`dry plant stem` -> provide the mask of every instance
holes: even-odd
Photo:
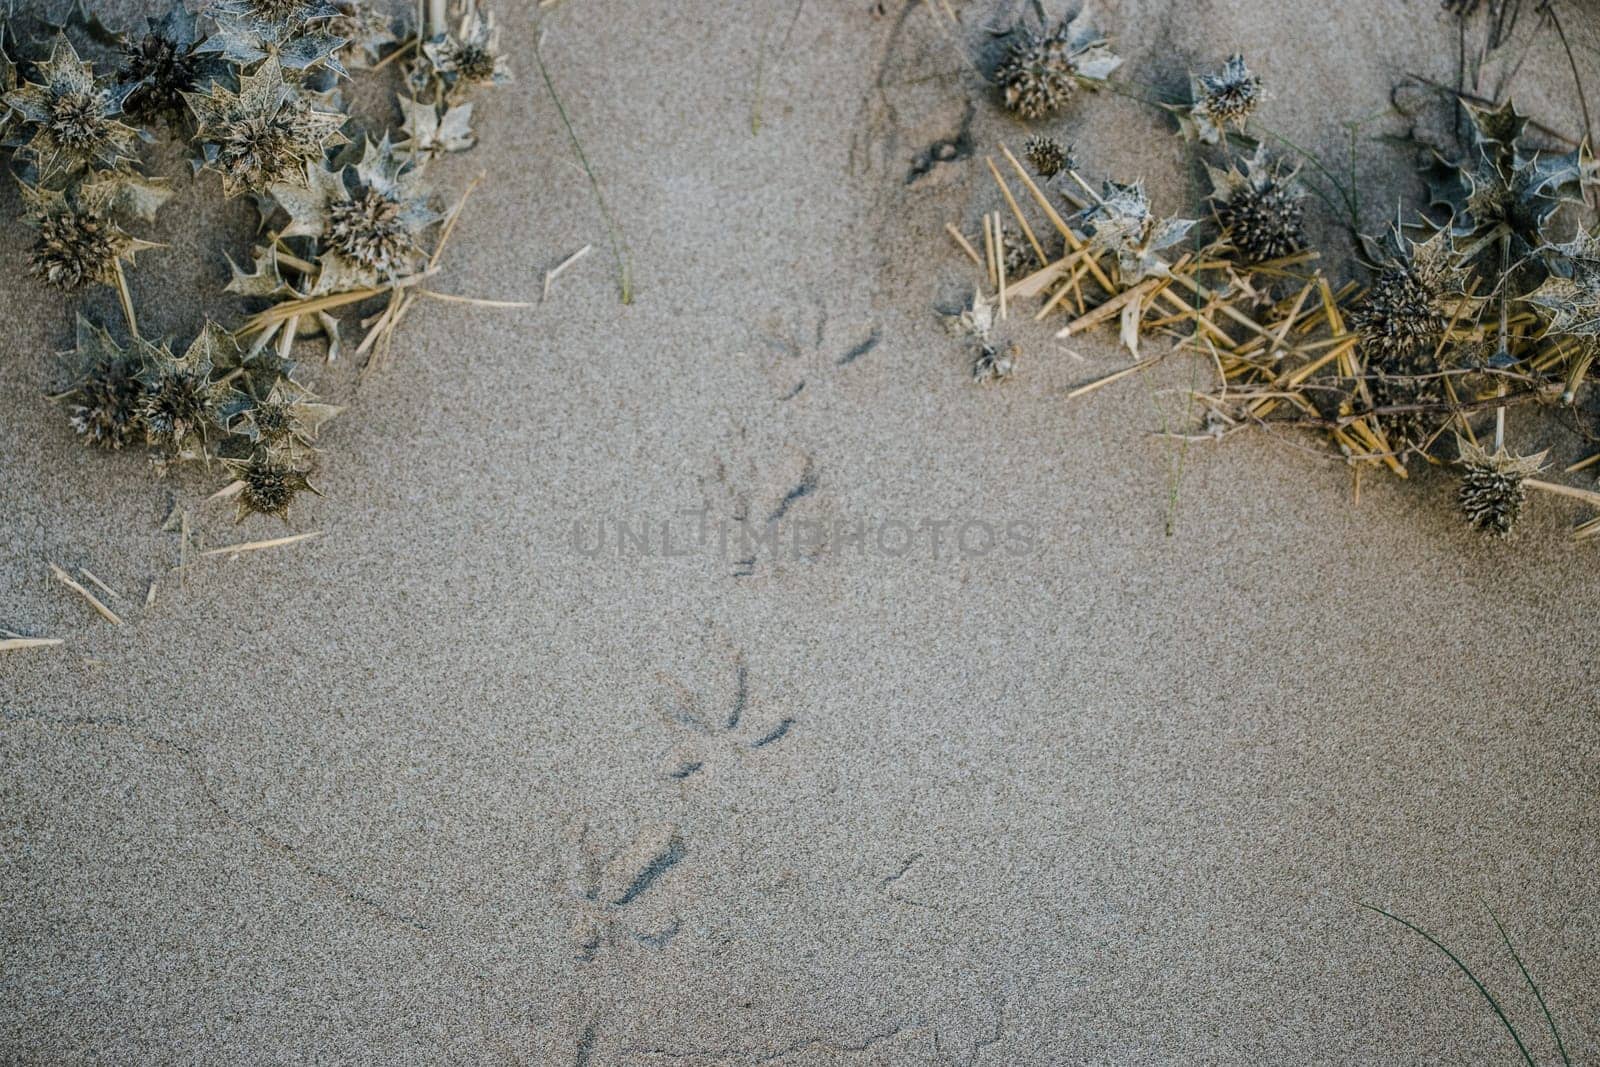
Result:
[[[491,300],[444,293],[422,288],[414,290],[416,296],[437,300],[442,302],[489,308],[512,309],[524,309],[533,306],[530,302]]]
[[[266,329],[281,327],[305,314],[313,314],[351,305],[388,293],[392,293],[418,284],[434,275],[437,271],[430,269],[383,286],[371,287],[287,301],[269,308],[251,317],[239,331],[244,337]]]
[[[92,584],[114,599],[125,600],[123,596],[101,580],[86,568],[79,567],[79,573]]]
[[[1048,260],[1031,227],[1021,211],[1007,184],[1002,177],[992,158],[985,156],[985,162],[1020,228],[1032,247],[1041,267],[1047,264]]]
[[[1600,461],[1600,452],[1576,462],[1565,468],[1565,473],[1575,473],[1584,470]]]
[[[1083,250],[1084,244],[1066,223],[1008,147],[1002,143],[1000,149],[1019,178],[1048,218],[1065,240],[1069,249],[1075,252]],[[1117,293],[1117,288],[1104,273],[1092,257],[1089,261],[1096,281],[1109,293]]]
[[[201,558],[263,550],[288,545],[321,536],[321,530],[271,539],[227,545],[203,551],[199,554]]]
[[[586,244],[583,248],[572,254],[555,267],[545,272],[541,302],[548,299],[551,287],[555,280],[568,269],[589,254],[592,249],[592,244]]]
[[[309,277],[315,276],[319,272],[319,268],[314,264],[294,255],[285,248],[280,240],[273,249],[276,260],[280,266],[287,266]]]
[[[37,638],[10,638],[8,639],[0,639],[0,653],[58,646],[65,642],[61,639]]]
[[[1579,488],[1546,481],[1539,479],[1529,478],[1524,480],[1522,484],[1526,487],[1548,493],[1582,501],[1593,506],[1600,507],[1600,492],[1596,492]]]
[[[998,210],[992,214],[992,224],[995,236],[996,248],[996,263],[998,279],[997,286],[1000,318],[1003,322],[1008,316],[1008,305],[1006,291],[1005,255],[1003,253],[1003,226]]]
[[[85,587],[76,581],[54,562],[50,562],[48,566],[56,580],[79,595],[103,618],[114,625],[123,625],[123,620]]]
[[[986,213],[982,218],[982,228],[984,243],[985,264],[988,282],[991,287],[996,284],[997,276],[995,249],[992,232],[989,225],[989,217]]]
[[[123,268],[120,260],[113,258],[112,263],[117,292],[122,311],[131,336],[136,339],[140,337],[133,301]]]
[[[1508,301],[1509,297],[1506,285],[1502,284],[1500,288],[1499,315],[1499,355],[1509,356],[1506,346]],[[1503,449],[1505,434],[1505,407],[1496,407],[1495,420],[1494,450],[1497,454]],[[1509,232],[1501,237],[1500,245],[1501,253],[1501,274],[1503,280],[1509,268]],[[1502,381],[1497,384],[1497,394],[1503,397],[1506,392],[1506,384]]]
[[[1056,339],[1063,339],[1093,327],[1115,316],[1125,304],[1141,298],[1155,287],[1161,279],[1148,278],[1133,287],[1122,292],[1073,320],[1055,334]]]
[[[1165,357],[1165,353],[1149,357],[1070,391],[1065,398],[1071,400],[1143,371],[1157,364]]]
[[[975,265],[981,268],[984,261],[970,243],[953,224],[947,222],[944,227],[962,250],[972,261]]]

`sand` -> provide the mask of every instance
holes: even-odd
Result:
[[[981,390],[933,310],[970,286],[971,270],[941,231],[996,206],[980,157],[1024,134],[983,95],[922,4],[568,0],[544,16],[544,54],[625,231],[637,293],[623,308],[605,228],[530,54],[533,5],[502,4],[519,81],[480,106],[484,147],[444,169],[448,187],[491,173],[464,216],[439,289],[497,299],[538,299],[545,271],[588,243],[595,247],[526,312],[423,307],[404,326],[394,363],[357,383],[347,368],[325,371],[326,393],[351,409],[327,429],[323,491],[294,521],[319,539],[175,572],[180,536],[161,527],[173,506],[190,509],[198,547],[288,532],[204,501],[219,477],[157,477],[142,457],[89,455],[42,399],[74,308],[16,280],[0,292],[0,626],[67,643],[1,657],[0,1058],[9,1063],[517,1063],[573,1065],[1514,1063],[1516,1050],[1465,978],[1420,939],[1355,905],[1367,900],[1418,920],[1479,969],[1544,1063],[1556,1050],[1484,907],[1504,919],[1578,1062],[1600,1058],[1600,724],[1594,637],[1596,552],[1563,541],[1577,510],[1543,505],[1511,544],[1480,538],[1454,519],[1447,476],[1366,480],[1355,507],[1347,468],[1258,438],[1176,452],[1148,433],[1205,366],[1186,363],[1067,404],[1064,392],[1127,361],[1104,333],[1062,344],[1019,324],[1028,359],[1017,382]],[[1404,71],[1453,77],[1454,31],[1432,0],[1260,4],[1129,0],[1100,7],[1135,77],[1167,86],[1240,48],[1272,88],[1261,121],[1336,159],[1345,119],[1377,112]],[[1158,203],[1179,205],[1190,183],[1180,142],[1140,103],[1103,93],[1051,125],[1076,142],[1088,175],[1145,176]],[[181,332],[225,279],[214,260],[180,249],[143,258],[134,278],[153,330]],[[1404,151],[1362,141],[1368,227],[1417,192]],[[718,524],[775,517],[844,531],[830,546],[716,546]],[[1564,58],[1543,46],[1520,76],[1518,99],[1576,129]],[[114,628],[48,575],[47,561],[89,569],[123,595]],[[930,145],[966,138],[976,151],[913,174]],[[248,211],[211,211],[243,248]],[[1595,90],[1595,30],[1573,26]],[[5,225],[0,261],[16,264],[27,237]]]

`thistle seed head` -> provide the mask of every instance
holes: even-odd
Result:
[[[196,136],[202,141],[207,164],[221,173],[226,196],[249,192],[262,192],[279,183],[305,185],[307,163],[320,162],[329,149],[346,142],[339,131],[345,116],[317,111],[284,79],[282,66],[269,59],[253,74],[242,76],[237,94],[222,85],[213,85],[208,93],[188,93],[185,97],[200,123]]]
[[[1247,262],[1261,262],[1292,254],[1305,248],[1309,242],[1304,225],[1303,192],[1295,182],[1293,171],[1259,153],[1244,163],[1244,170],[1210,171],[1215,187],[1210,197],[1219,226],[1226,230],[1233,245]]]
[[[1418,379],[1379,375],[1368,377],[1367,388],[1375,408],[1418,406],[1436,407],[1441,410],[1398,411],[1374,417],[1391,449],[1402,463],[1411,452],[1425,454],[1449,416],[1442,410],[1446,397],[1438,387],[1435,379]]]
[[[1200,139],[1207,143],[1216,144],[1225,134],[1227,126],[1233,125],[1242,130],[1261,100],[1261,85],[1259,77],[1250,72],[1240,55],[1234,54],[1218,74],[1192,76],[1191,85],[1194,102],[1190,115]]]
[[[175,118],[185,113],[183,94],[195,90],[199,84],[204,64],[194,53],[195,33],[193,17],[182,12],[175,12],[161,20],[152,20],[148,32],[127,45],[118,75],[119,83],[133,87],[124,104],[124,109],[136,118],[147,119],[158,117]]]
[[[1029,137],[1025,143],[1024,150],[1029,163],[1040,176],[1048,180],[1064,171],[1076,169],[1076,162],[1073,157],[1071,147],[1054,138],[1042,135],[1034,135]]]
[[[1459,455],[1463,470],[1458,496],[1460,507],[1473,528],[1505,538],[1513,531],[1526,501],[1527,491],[1524,482],[1542,468],[1546,453],[1523,457],[1510,454],[1501,449],[1492,454],[1480,446],[1458,439]]]
[[[96,79],[91,65],[81,59],[65,36],[57,38],[48,60],[36,66],[37,83],[30,81],[4,94],[3,102],[35,130],[25,149],[36,160],[43,175],[72,174],[93,167],[114,168],[132,154],[138,132],[115,119],[121,108],[121,97]]]
[[[46,125],[58,144],[69,150],[80,151],[94,143],[99,133],[99,122],[106,110],[106,93],[95,89],[76,89],[60,93],[51,100],[49,115]]]
[[[1017,29],[1017,37],[996,73],[1006,107],[1026,119],[1042,118],[1064,107],[1080,86],[1092,88],[1105,80],[1121,61],[1081,13],[1051,32],[1039,32],[1023,27]]]
[[[78,347],[75,356],[76,369],[72,384],[53,398],[66,406],[71,427],[91,447],[116,450],[144,438],[141,410],[143,387],[136,364],[121,347],[117,346],[106,331],[80,318],[78,325]]]
[[[307,121],[311,108],[302,101],[296,100],[270,114],[244,115],[217,130],[218,162],[225,176],[237,187],[261,189],[296,173],[306,161],[320,156],[321,150]]]
[[[457,31],[423,44],[424,54],[436,73],[453,89],[508,82],[511,78],[506,59],[499,48],[499,34],[492,15],[474,11],[463,17]]]
[[[405,218],[406,205],[371,187],[350,199],[331,203],[328,209],[327,242],[332,249],[363,267],[384,276],[402,273],[417,249],[412,230]]]
[[[1367,349],[1370,361],[1380,369],[1392,371],[1409,369],[1431,356],[1448,322],[1438,307],[1439,294],[1408,266],[1395,266],[1381,273],[1373,285],[1351,310],[1349,319]]]
[[[225,430],[237,395],[228,385],[213,380],[214,357],[224,353],[233,342],[231,335],[209,321],[180,359],[167,348],[143,342],[143,360],[141,413],[149,444],[166,448],[183,457],[205,451],[213,432]]]
[[[234,478],[243,484],[237,496],[236,523],[253,514],[275,516],[288,523],[290,506],[298,494],[305,491],[318,492],[308,481],[309,471],[298,468],[270,450],[261,449],[247,459],[225,461]]]
[[[215,392],[205,370],[174,365],[148,381],[140,403],[141,418],[145,426],[149,443],[181,452],[197,437],[203,440],[208,428],[218,421],[219,408]]]
[[[110,220],[97,214],[69,209],[43,217],[38,223],[38,232],[30,253],[30,272],[47,284],[66,292],[72,292],[92,283],[114,284],[116,261],[130,251],[134,242]]]
[[[1006,106],[1026,119],[1038,119],[1063,108],[1077,89],[1077,79],[1066,43],[1057,35],[1041,36],[1025,30],[1023,39],[1014,45],[1006,62],[999,72]]]

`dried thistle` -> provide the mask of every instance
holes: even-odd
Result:
[[[308,481],[310,471],[296,466],[286,458],[268,449],[259,449],[246,460],[223,460],[231,475],[243,485],[236,496],[236,524],[253,513],[277,517],[288,525],[290,508],[297,494],[307,491],[321,495]]]
[[[339,13],[326,24],[327,32],[343,42],[337,54],[343,66],[348,69],[362,69],[372,66],[380,60],[385,50],[398,42],[393,21],[364,0],[330,0]]]
[[[36,81],[28,81],[5,93],[3,100],[33,132],[24,148],[38,164],[42,179],[61,174],[75,174],[91,167],[115,168],[132,158],[139,133],[118,120],[126,87],[113,87],[95,76],[91,63],[82,60],[64,34],[56,38],[47,61],[34,65]]]
[[[967,305],[959,313],[943,315],[943,321],[947,332],[971,342],[973,355],[972,376],[974,382],[983,383],[1002,381],[1014,376],[1020,351],[1015,344],[1002,342],[993,337],[995,322],[995,304],[983,298],[976,289]]]
[[[1590,231],[1579,231],[1571,242],[1550,246],[1545,252],[1552,274],[1535,290],[1524,297],[1527,301],[1550,312],[1549,332],[1574,338],[1587,347],[1600,346],[1600,227]]]
[[[1426,352],[1431,353],[1448,322],[1438,307],[1437,294],[1408,266],[1394,266],[1381,273],[1367,292],[1351,310],[1348,318],[1373,358],[1385,368],[1399,369]]]
[[[226,430],[239,395],[225,382],[213,380],[214,354],[218,348],[237,347],[225,330],[210,321],[181,358],[164,345],[141,342],[145,366],[140,378],[144,389],[140,409],[149,444],[167,449],[180,458],[203,456],[214,433]]]
[[[1545,242],[1545,226],[1562,202],[1581,199],[1584,186],[1595,181],[1595,162],[1585,145],[1561,155],[1525,151],[1520,142],[1529,120],[1509,101],[1495,109],[1462,101],[1471,122],[1470,143],[1466,159],[1453,161],[1437,155],[1432,175],[1434,202],[1452,211],[1452,228],[1458,236],[1476,235],[1503,225],[1523,248],[1536,248]]]
[[[1165,275],[1169,265],[1157,254],[1183,240],[1197,222],[1176,217],[1159,219],[1152,214],[1142,181],[1129,184],[1105,181],[1100,201],[1077,217],[1090,231],[1090,246],[1098,252],[1115,254],[1123,284],[1131,284],[1149,276]]]
[[[1054,138],[1042,135],[1032,135],[1025,141],[1024,150],[1029,163],[1040,176],[1048,180],[1065,171],[1077,169],[1071,147]]]
[[[972,378],[975,383],[986,384],[1007,381],[1015,375],[1019,349],[1014,343],[1002,344],[982,340],[976,346],[972,369]]]
[[[272,385],[266,396],[252,401],[233,428],[235,433],[248,438],[254,445],[266,448],[277,454],[293,457],[311,451],[321,425],[342,411],[341,407],[317,402],[309,395],[290,390],[282,380]]]
[[[280,236],[317,238],[322,269],[314,292],[328,292],[373,285],[414,273],[423,263],[422,235],[440,217],[432,208],[420,173],[385,140],[379,144],[367,143],[362,159],[355,167],[335,173],[322,166],[309,168],[303,184],[273,186],[272,194],[291,218]]]
[[[505,84],[513,79],[507,61],[499,46],[499,33],[492,14],[486,14],[473,7],[462,15],[455,32],[442,35],[423,44],[423,52],[435,75],[441,79],[452,95],[477,86]]]
[[[196,17],[181,7],[176,7],[159,19],[149,18],[147,32],[123,45],[123,59],[117,75],[118,82],[128,93],[123,106],[126,113],[137,120],[146,121],[158,118],[175,121],[188,115],[183,94],[198,90],[212,71],[205,59],[197,54],[198,30]]]
[[[1227,127],[1232,124],[1242,131],[1261,99],[1261,85],[1259,77],[1250,72],[1240,54],[1234,54],[1219,72],[1213,75],[1191,75],[1191,90],[1193,103],[1181,124],[1186,133],[1191,133],[1204,143],[1216,144],[1225,136]]]
[[[405,119],[401,128],[406,137],[400,148],[417,160],[424,161],[443,154],[464,151],[476,146],[476,137],[471,127],[473,105],[470,101],[441,108],[402,95],[397,98]]]
[[[1360,336],[1370,364],[1386,372],[1434,369],[1428,365],[1454,312],[1459,308],[1467,312],[1482,303],[1465,295],[1467,274],[1449,231],[1440,230],[1421,243],[1408,239],[1397,224],[1391,232],[1394,253],[1369,290],[1352,307],[1347,319]]]
[[[217,28],[199,47],[200,52],[217,54],[242,67],[270,56],[284,68],[297,71],[308,70],[324,64],[337,73],[344,73],[336,55],[346,41],[330,32],[329,25],[342,14],[329,0],[213,0],[207,10]]]
[[[1225,171],[1206,165],[1214,189],[1209,198],[1219,226],[1227,233],[1229,240],[1247,262],[1262,262],[1293,254],[1307,247],[1309,240],[1304,227],[1303,191],[1295,181],[1295,170],[1268,156],[1264,150],[1259,149],[1254,157],[1244,161],[1242,169],[1230,165]]]
[[[265,192],[274,185],[304,183],[307,164],[320,164],[328,150],[348,142],[339,131],[346,119],[342,114],[317,111],[284,79],[283,69],[276,60],[268,60],[252,74],[240,75],[238,93],[218,83],[205,92],[183,94],[199,123],[196,137],[201,141],[206,166],[221,173],[226,197],[252,192]]]
[[[73,373],[71,385],[51,398],[66,406],[71,426],[88,446],[118,451],[129,443],[143,440],[145,435],[142,419],[143,388],[138,362],[113,340],[107,331],[79,316],[77,322],[77,345],[72,353]]]
[[[84,195],[81,190],[76,196],[22,184],[21,192],[28,209],[23,219],[37,231],[30,253],[30,272],[48,285],[69,293],[92,283],[117,285],[118,261],[133,262],[136,252],[157,246],[135,238],[123,231],[112,217],[103,196]]]
[[[1542,469],[1547,454],[1543,452],[1528,456],[1516,456],[1498,448],[1493,454],[1477,444],[1458,438],[1459,461],[1464,469],[1458,494],[1460,507],[1473,528],[1505,537],[1512,532],[1520,516],[1527,494],[1524,482]]]
[[[1080,13],[1051,32],[1038,32],[1026,27],[1019,27],[1008,55],[996,72],[1006,107],[1026,119],[1042,118],[1064,107],[1079,88],[1096,89],[1123,61],[1111,51],[1107,41],[1090,24],[1086,14]]]

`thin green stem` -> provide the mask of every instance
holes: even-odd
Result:
[[[590,183],[599,208],[607,227],[609,241],[619,269],[619,282],[622,304],[629,305],[632,301],[631,255],[624,236],[605,198],[598,180],[555,87],[547,66],[542,58],[540,32],[536,31],[534,36],[533,53],[542,77],[570,139],[582,167]]]
[[[1378,907],[1357,901],[1358,906],[1395,921],[1418,934],[1443,953],[1463,972],[1489,1004],[1515,1043],[1525,1063],[1530,1067],[1538,1067],[1521,1038],[1495,998],[1465,963],[1435,937],[1414,923]]]
[[[1539,988],[1532,978],[1498,917],[1485,901],[1484,906],[1491,916],[1507,948],[1529,986],[1539,1005],[1553,1036],[1563,1063],[1567,1067],[1571,1067],[1571,1062],[1556,1024]]]

